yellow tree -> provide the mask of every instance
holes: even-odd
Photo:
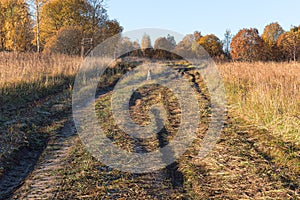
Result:
[[[3,0],[2,3],[4,14],[3,12],[4,20],[3,26],[4,38],[4,45],[5,49],[9,50],[18,51],[25,51],[30,49],[31,47],[32,34],[31,30],[32,22],[30,17],[29,10],[27,3],[23,0]]]
[[[262,38],[264,42],[265,46],[265,50],[266,56],[268,60],[280,60],[281,55],[280,54],[277,44],[278,39],[284,32],[283,28],[276,22],[268,25],[264,28],[264,31],[262,35]]]
[[[48,52],[58,53],[72,55],[78,55],[80,54],[81,46],[80,47],[82,37],[81,30],[80,28],[75,27],[71,27],[65,26],[67,27],[62,27],[57,33],[57,34],[48,40],[51,41],[47,43],[45,47],[45,51]]]
[[[296,61],[299,58],[300,54],[300,27],[292,27],[290,31],[283,34],[278,38],[278,40],[277,44],[280,49],[281,54],[282,54],[284,59],[288,60],[292,60]]]
[[[0,50],[3,50],[5,45],[4,44],[5,39],[4,28],[4,24],[5,20],[4,15],[4,8],[2,4],[2,1],[0,1]]]
[[[41,51],[41,38],[40,40],[41,34],[40,26],[41,22],[41,11],[43,6],[48,0],[28,0],[30,7],[31,11],[33,11],[34,26],[33,29],[34,34],[34,38],[32,42],[32,44],[36,46],[36,51],[39,52]]]
[[[53,0],[47,2],[42,8],[41,13],[40,32],[41,42],[44,46],[48,39],[49,39],[56,35],[59,30],[63,27],[72,27],[70,26],[82,27],[83,30],[86,25],[86,18],[83,13],[87,13],[86,6],[86,2],[83,0],[63,0],[65,1],[57,0]]]
[[[41,22],[40,27],[41,33],[40,33],[42,45],[48,47],[52,45],[46,43],[53,43],[59,31],[63,30],[64,35],[72,34],[68,31],[63,29],[67,26],[69,31],[72,27],[76,29],[76,35],[81,35],[82,38],[92,38],[93,44],[91,45],[95,46],[101,42],[105,39],[118,33],[122,31],[122,28],[116,20],[109,20],[107,16],[106,11],[103,6],[103,0],[63,0],[65,1],[57,0],[51,0],[44,4],[41,11]],[[79,28],[82,34],[78,34],[78,30]],[[112,49],[114,46],[112,44]]]
[[[210,34],[199,38],[197,42],[198,42],[199,46],[200,45],[208,52],[210,56],[214,57],[222,55],[224,53],[223,51],[223,47],[222,43],[218,37],[217,38],[214,34]]]

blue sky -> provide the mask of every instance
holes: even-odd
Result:
[[[292,25],[300,25],[300,0],[273,1],[269,0],[262,0],[240,1],[234,0],[230,1],[218,0],[208,0],[204,1],[198,0],[173,1],[169,0],[154,0],[150,1],[142,0],[107,0],[106,4],[109,15],[111,19],[117,19],[124,28],[124,32],[142,28],[159,28],[168,29],[183,34],[193,33],[196,30],[201,31],[202,35],[213,33],[222,39],[226,29],[230,29],[234,35],[241,29],[253,27],[257,28],[261,34],[265,25],[277,21],[285,30],[289,30]]]

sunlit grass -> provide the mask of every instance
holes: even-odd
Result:
[[[10,53],[0,52],[0,91],[3,104],[11,104],[15,105],[38,99],[49,94],[57,92],[57,91],[67,87],[71,87],[74,78],[82,60],[80,57],[73,57],[62,55],[52,55],[25,53]]]
[[[273,132],[274,135],[282,137],[284,141],[293,142],[299,145],[300,143],[300,64],[290,63],[230,63],[220,64],[219,68],[223,77],[226,86],[228,99],[232,109],[239,116],[249,121]]]

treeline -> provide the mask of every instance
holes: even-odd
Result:
[[[0,51],[20,51],[49,52],[75,55],[86,54],[88,50],[96,46],[106,39],[118,33],[122,32],[123,29],[116,20],[110,20],[107,14],[104,0],[0,0]],[[224,60],[247,61],[287,61],[300,59],[300,26],[295,26],[286,32],[277,22],[267,25],[261,36],[256,28],[243,29],[233,36],[229,30],[226,30],[223,41],[213,34],[203,35],[198,31],[187,35],[177,44],[173,36],[169,35],[164,37],[157,38],[152,47],[151,38],[146,34],[141,41],[130,41],[130,39],[122,37],[118,43],[122,49],[130,50],[131,49],[139,48],[142,50],[130,52],[130,55],[157,58],[179,58],[174,54],[167,52],[172,51],[189,56],[195,55],[203,53],[197,44],[201,45],[212,58]]]
[[[292,27],[289,31],[285,31],[277,22],[269,24],[265,27],[262,35],[261,36],[256,28],[244,29],[240,30],[234,37],[228,29],[225,33],[223,41],[213,34],[202,36],[201,32],[195,30],[194,34],[188,34],[177,45],[173,36],[161,37],[155,40],[153,47],[149,35],[144,35],[141,42],[141,52],[134,51],[133,56],[144,56],[154,58],[164,58],[171,59],[180,57],[160,49],[164,49],[187,57],[199,56],[199,54],[205,56],[209,55],[210,56],[217,60],[251,61],[295,61],[300,59],[300,27]],[[129,38],[123,38],[120,43],[123,48],[131,48],[139,45],[137,41],[133,42],[130,42]],[[203,52],[199,45],[207,51]]]
[[[240,30],[232,39],[232,41],[230,45],[231,49],[230,53],[233,60],[258,61],[288,61],[292,60],[297,61],[300,57],[300,26],[296,27],[297,26],[292,27],[289,31],[285,31],[277,22],[269,24],[265,27],[262,35],[260,35],[257,29],[253,28]]]
[[[121,32],[123,29],[116,20],[110,20],[105,9],[103,0],[0,0],[0,50],[5,51],[26,51],[49,52],[69,54],[80,54],[83,38],[89,38],[89,47],[95,46],[107,38]]]

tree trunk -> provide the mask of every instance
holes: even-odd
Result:
[[[296,44],[294,40],[294,45],[293,54],[294,62],[296,62]]]
[[[40,4],[39,0],[36,0],[36,15],[37,31],[37,51],[39,54],[40,50]]]

